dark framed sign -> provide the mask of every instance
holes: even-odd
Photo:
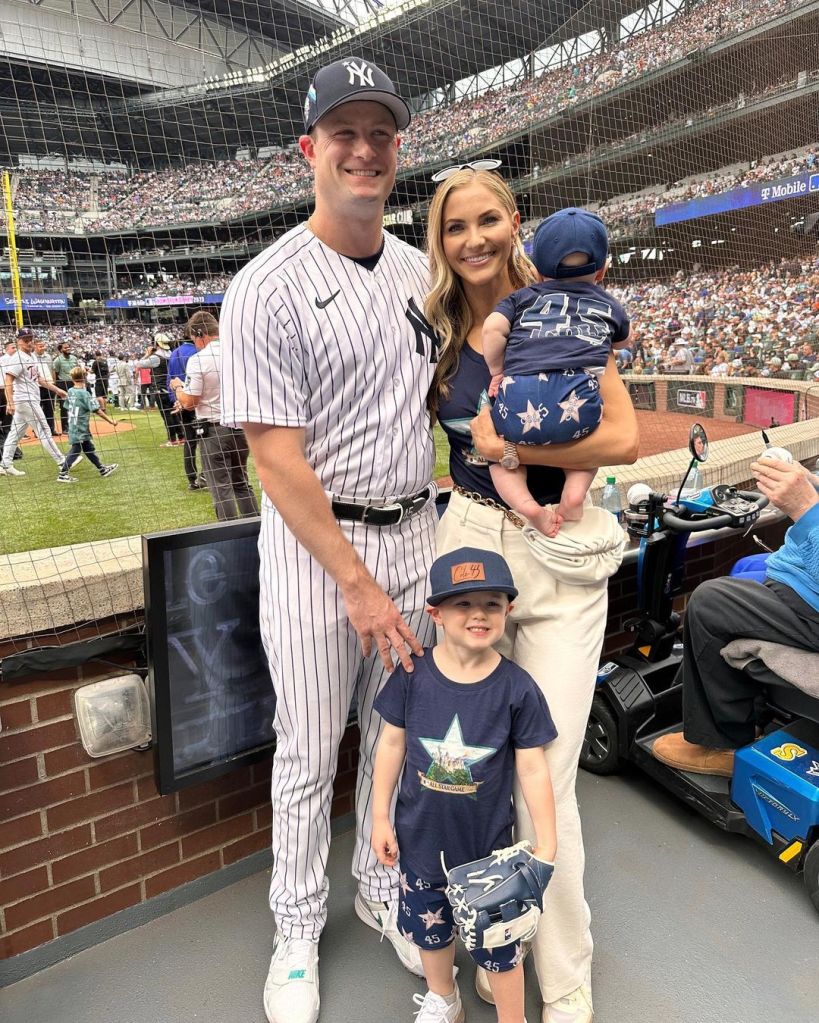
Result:
[[[259,591],[258,518],[152,534],[143,536],[143,562],[151,708],[157,785],[162,795],[205,780],[269,755],[275,744],[273,725],[275,699],[259,631],[258,616]]]

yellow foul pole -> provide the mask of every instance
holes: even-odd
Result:
[[[23,327],[22,297],[17,256],[16,241],[12,200],[11,184],[8,172],[4,170],[2,178],[2,188],[5,208],[12,288],[15,307],[15,321],[18,328]]]

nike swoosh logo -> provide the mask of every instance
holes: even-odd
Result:
[[[340,293],[340,289],[323,301],[319,301],[318,297],[315,298],[315,305],[317,309],[325,309]]]

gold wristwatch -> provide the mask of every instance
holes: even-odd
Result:
[[[504,440],[503,453],[499,463],[504,469],[511,470],[517,469],[520,465],[520,461],[516,446],[514,443],[508,440]]]

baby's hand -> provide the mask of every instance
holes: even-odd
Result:
[[[488,396],[492,398],[496,397],[499,391],[500,385],[503,379],[503,373],[498,373],[500,374],[493,375],[490,382],[488,390]]]
[[[386,866],[392,866],[396,864],[399,850],[393,828],[388,820],[374,820],[372,830],[371,845],[380,863]]]

